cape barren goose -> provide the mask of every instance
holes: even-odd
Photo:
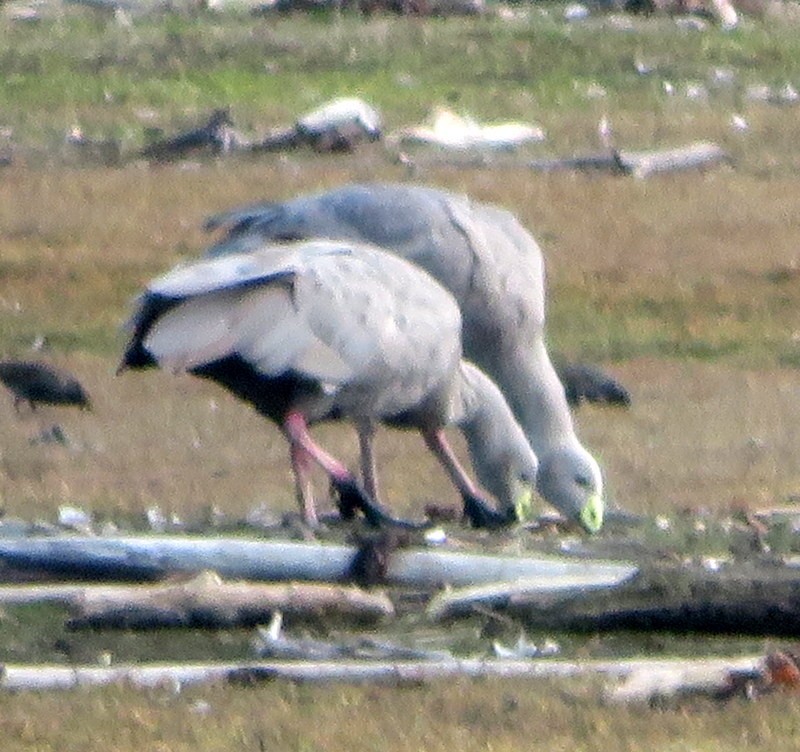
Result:
[[[322,420],[351,420],[361,430],[375,422],[418,429],[463,496],[465,512],[476,526],[504,525],[529,503],[537,471],[537,459],[498,388],[477,367],[461,359],[461,317],[454,299],[423,270],[397,257],[363,244],[324,240],[269,246],[244,254],[230,255],[178,268],[151,282],[138,300],[120,370],[156,366],[176,372],[188,372],[221,384],[281,427],[290,445],[290,456],[303,515],[311,525],[317,521],[308,473],[314,461],[329,475],[344,517],[361,508],[370,523],[399,523],[369,498],[345,465],[314,442],[307,427]],[[475,471],[482,485],[500,501],[500,512],[487,506],[480,492],[459,465],[444,435],[444,427],[455,423],[464,434]],[[561,510],[573,520],[583,515],[582,508],[565,506]]]
[[[14,406],[17,411],[22,403],[27,402],[33,411],[38,404],[61,405],[74,405],[86,409],[90,407],[90,400],[85,390],[75,378],[65,371],[43,363],[36,362],[8,360],[0,362],[0,381],[11,391],[14,401]]]
[[[576,513],[586,530],[597,531],[603,523],[603,481],[599,465],[577,438],[565,394],[547,351],[544,337],[545,315],[545,280],[543,256],[535,240],[510,212],[431,187],[394,184],[356,184],[279,203],[263,203],[219,214],[206,222],[209,230],[224,228],[226,235],[208,251],[212,255],[240,252],[268,240],[286,241],[317,237],[373,243],[424,268],[458,300],[463,320],[462,340],[465,356],[490,375],[503,391],[539,460],[538,492],[557,509]],[[362,437],[368,457],[371,451],[368,437]]]

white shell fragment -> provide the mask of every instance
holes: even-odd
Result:
[[[535,124],[516,121],[497,123],[481,124],[469,116],[461,115],[444,108],[437,108],[428,123],[403,129],[393,134],[393,139],[403,144],[429,145],[449,149],[459,149],[482,148],[494,150],[513,149],[527,143],[542,142],[546,137],[542,128]]]

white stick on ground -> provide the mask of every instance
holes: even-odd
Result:
[[[692,667],[695,671],[706,674],[758,669],[763,659],[762,655],[736,658],[682,659],[599,661],[465,659],[438,661],[376,662],[363,661],[307,662],[288,661],[192,664],[145,664],[105,667],[44,665],[38,666],[4,665],[0,677],[0,689],[13,691],[65,689],[123,683],[139,688],[166,686],[176,690],[189,685],[213,682],[230,682],[247,683],[271,679],[283,679],[298,682],[329,683],[414,683],[435,681],[454,677],[559,678],[594,675],[612,678],[623,678],[635,672],[664,672]]]

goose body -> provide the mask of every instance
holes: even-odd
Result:
[[[320,240],[281,245],[267,244],[246,254],[233,254],[178,268],[150,283],[139,299],[129,325],[130,335],[120,369],[158,367],[176,372],[187,372],[219,383],[281,427],[290,444],[290,454],[304,516],[309,523],[317,521],[308,479],[309,463],[319,463],[344,499],[342,507],[348,513],[358,506],[379,522],[382,516],[340,461],[313,442],[307,427],[323,420],[350,420],[364,431],[377,422],[417,429],[454,480],[476,525],[509,519],[536,477],[537,459],[498,388],[475,366],[461,359],[461,312],[450,294],[422,270],[397,257],[364,244]],[[444,427],[457,424],[465,435],[475,470],[483,486],[500,501],[500,513],[485,506],[481,493],[458,464],[444,436]]]
[[[319,238],[372,243],[423,268],[454,296],[461,311],[463,352],[491,377],[503,392],[539,460],[538,491],[548,502],[580,519],[587,530],[597,530],[602,522],[603,478],[597,462],[578,440],[564,390],[549,356],[545,342],[545,273],[542,252],[532,236],[509,211],[431,187],[401,184],[351,184],[320,194],[301,196],[282,203],[262,203],[225,212],[209,219],[206,228],[223,230],[223,238],[209,249],[210,256],[246,251],[264,242]]]

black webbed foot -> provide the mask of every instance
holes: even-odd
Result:
[[[486,529],[496,529],[511,526],[516,520],[516,515],[513,510],[503,512],[492,509],[482,498],[476,495],[468,494],[463,494],[462,497],[464,505],[464,517],[469,520],[472,527]]]
[[[337,497],[337,504],[341,517],[348,520],[353,519],[357,511],[361,511],[369,525],[376,528],[383,527],[396,527],[413,530],[423,529],[429,526],[428,523],[413,522],[394,517],[381,506],[372,500],[356,480],[352,479],[345,480],[332,480],[332,485]]]

